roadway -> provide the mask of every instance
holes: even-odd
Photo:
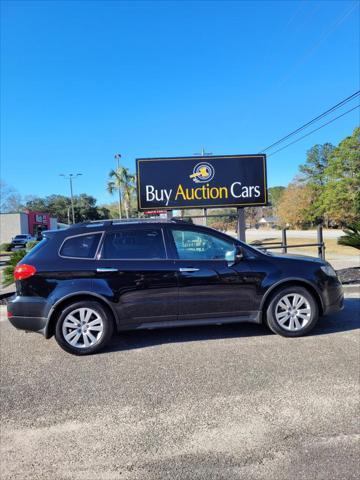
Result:
[[[359,298],[347,298],[345,311],[321,320],[312,335],[297,339],[286,339],[269,333],[264,327],[255,325],[230,325],[127,333],[116,337],[104,353],[83,358],[71,356],[60,349],[53,339],[48,341],[37,335],[15,330],[4,317],[4,307],[1,307],[1,476],[2,480],[44,479],[99,480],[219,479],[276,480],[358,479],[359,462]]]

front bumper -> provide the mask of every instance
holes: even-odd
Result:
[[[327,288],[323,306],[323,314],[326,315],[340,311],[344,308],[344,294],[342,286],[340,282]]]
[[[40,333],[44,335],[46,334],[46,330],[48,319],[46,314],[47,308],[47,304],[44,299],[37,297],[23,297],[15,295],[9,299],[7,305],[8,319],[12,325],[16,328],[28,331],[32,331]]]

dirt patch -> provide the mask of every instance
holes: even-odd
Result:
[[[339,278],[343,285],[344,284],[355,284],[360,283],[360,267],[355,267],[351,268],[348,268],[337,270],[337,273]]]

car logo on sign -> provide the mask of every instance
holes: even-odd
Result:
[[[196,183],[203,183],[211,181],[214,177],[215,173],[215,169],[214,168],[210,163],[205,162],[201,162],[194,166],[193,172],[189,177]]]

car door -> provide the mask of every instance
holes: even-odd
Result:
[[[209,231],[209,229],[192,226],[175,225],[168,227],[169,240],[174,258],[179,281],[179,320],[194,319],[241,317],[256,317],[258,313],[258,304],[255,293],[258,281],[252,270],[248,260],[244,258],[234,264],[236,248],[235,241],[224,235]]]
[[[162,226],[138,224],[140,225],[122,225],[114,226],[106,232],[97,263],[97,274],[96,281],[100,287],[111,296],[121,325],[139,325],[154,322],[177,320],[178,311],[178,295],[177,274],[175,270],[174,261],[167,258],[167,254]]]

